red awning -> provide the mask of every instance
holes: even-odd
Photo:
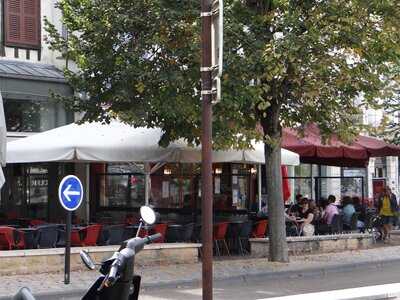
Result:
[[[375,138],[366,136],[362,136],[360,135],[354,142],[353,144],[358,145],[367,149],[370,158],[371,157],[375,157],[396,156],[400,156],[400,147],[396,145],[386,143],[385,141]]]
[[[352,144],[348,145],[340,141],[337,136],[333,135],[330,139],[327,144],[323,144],[319,130],[317,126],[313,124],[307,127],[304,132],[304,137],[301,137],[299,133],[291,129],[284,129],[283,136],[282,147],[286,149],[290,150],[299,154],[301,162],[335,166],[364,167],[368,164],[369,157],[400,156],[400,147],[395,145],[388,144],[382,140],[375,138],[363,136],[359,136]]]

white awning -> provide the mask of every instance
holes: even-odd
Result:
[[[1,92],[0,93],[0,188],[2,187],[5,181],[4,175],[1,167],[6,165],[6,152],[7,144],[6,140],[7,132],[6,128],[4,110],[3,106],[3,102]]]
[[[105,162],[171,162],[194,163],[201,162],[201,149],[190,147],[182,140],[171,143],[166,149],[157,145],[163,132],[158,128],[136,128],[113,120],[110,124],[95,123],[75,124],[67,125],[8,143],[7,152],[7,163],[26,163],[60,161]],[[244,162],[258,164],[264,163],[263,143],[257,143],[254,150],[243,150],[213,151],[213,162]],[[282,149],[282,164],[289,165],[299,165],[299,156],[295,153]]]

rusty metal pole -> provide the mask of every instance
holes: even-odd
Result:
[[[201,66],[201,78],[202,88],[201,92],[202,108],[202,134],[201,138],[202,148],[202,166],[201,170],[202,182],[202,244],[203,248],[202,267],[202,291],[204,300],[213,300],[213,243],[212,239],[213,221],[212,166],[212,74],[212,42],[211,37],[212,15],[212,4],[211,0],[201,0],[201,18],[202,22],[201,39],[201,55],[202,59]]]

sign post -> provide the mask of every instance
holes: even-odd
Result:
[[[83,198],[83,187],[81,182],[76,176],[72,175],[68,175],[62,179],[59,186],[58,193],[60,203],[67,212],[66,225],[66,239],[65,258],[64,281],[65,285],[70,283],[70,253],[71,241],[72,211],[76,210],[81,205]]]

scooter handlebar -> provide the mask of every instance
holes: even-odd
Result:
[[[148,236],[144,238],[137,238],[133,239],[135,248],[135,251],[125,249],[122,250],[122,253],[119,251],[115,260],[111,265],[110,270],[106,279],[105,280],[105,286],[109,287],[113,285],[117,280],[120,272],[125,265],[130,256],[136,254],[136,251],[143,249],[143,245],[148,244],[162,237],[161,233],[156,233],[156,234]],[[130,252],[127,253],[125,252],[126,250]]]
[[[113,285],[117,280],[117,274],[119,269],[119,265],[115,264],[113,264],[110,269],[110,271],[107,278],[105,286],[106,285],[108,287]]]
[[[147,239],[146,244],[151,243],[156,240],[162,237],[162,235],[160,233],[156,233],[156,234],[148,236],[145,238]]]

